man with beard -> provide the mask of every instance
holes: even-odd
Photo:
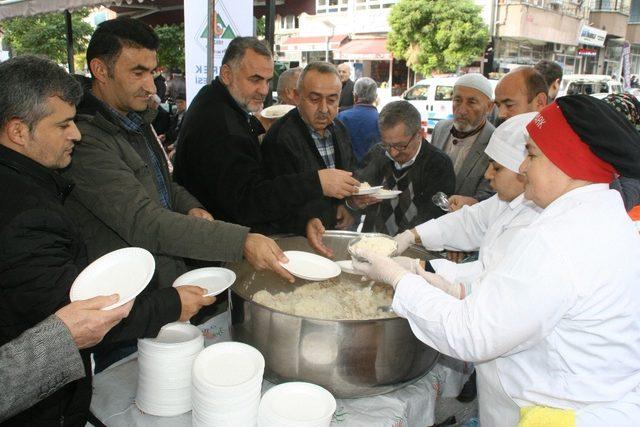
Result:
[[[495,104],[498,109],[498,118],[496,127],[508,119],[517,115],[532,112],[538,112],[547,105],[547,92],[548,88],[544,79],[533,67],[523,66],[515,69],[502,78],[495,89]],[[466,205],[472,205],[488,197],[480,192],[479,197],[467,195],[457,191],[449,200],[453,211],[457,210]],[[454,121],[456,115],[454,97]]]
[[[292,110],[280,119],[271,127],[262,144],[262,151],[267,172],[275,179],[282,176],[313,174],[320,170],[337,168],[353,171],[356,165],[347,129],[340,121],[334,120],[337,115],[341,88],[340,78],[335,66],[326,62],[312,62],[305,67],[299,78],[296,93],[298,101],[297,108]],[[346,229],[355,222],[343,203],[334,197],[320,197],[313,198],[310,203],[299,209],[292,210],[289,217],[282,221],[278,231],[300,233],[304,231],[310,218],[318,219],[330,228]]]
[[[493,194],[487,180],[483,178],[490,160],[484,151],[495,128],[487,120],[487,116],[493,105],[492,99],[493,91],[489,81],[480,74],[467,74],[460,77],[454,85],[453,94],[453,119],[439,121],[434,128],[431,143],[438,148],[443,150],[452,160],[456,177],[455,196],[450,197],[450,202],[454,211],[466,204],[471,204],[489,197]]]
[[[283,174],[268,180],[264,174],[258,136],[264,133],[264,129],[254,114],[262,109],[274,71],[272,54],[268,47],[254,37],[237,37],[229,45],[224,56],[219,77],[199,91],[185,114],[178,141],[175,162],[174,179],[192,193],[216,219],[233,222],[251,227],[255,231],[270,233],[275,231],[275,224],[310,201],[324,196],[343,198],[352,194],[358,182],[347,171],[325,167],[307,171],[303,173]]]

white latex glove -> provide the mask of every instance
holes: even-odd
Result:
[[[391,259],[410,272],[416,274],[420,274],[420,271],[425,271],[420,264],[420,260],[419,259],[402,256],[398,256]]]
[[[354,268],[372,280],[388,284],[395,288],[397,284],[405,275],[410,273],[406,269],[388,257],[379,255],[365,249],[360,249],[355,252],[358,257],[366,259],[369,262],[362,262],[353,260],[353,264]]]
[[[401,255],[405,251],[413,244],[415,243],[415,235],[411,230],[407,230],[402,233],[397,235],[393,239],[397,242],[398,246],[397,255]]]
[[[464,285],[460,283],[458,284],[450,282],[441,276],[440,275],[425,271],[423,268],[422,271],[416,272],[422,277],[431,285],[440,289],[450,295],[458,299],[463,299],[466,295],[466,289]]]

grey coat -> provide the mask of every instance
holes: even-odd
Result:
[[[152,166],[145,162],[135,147],[145,147],[144,136],[127,130],[114,122],[108,111],[88,92],[78,108],[77,124],[83,138],[74,151],[71,166],[64,171],[64,175],[75,183],[75,188],[65,205],[79,228],[86,243],[90,262],[111,251],[124,247],[135,246],[145,248],[153,254],[156,262],[155,287],[169,287],[178,276],[187,271],[183,258],[189,258],[207,261],[236,261],[241,260],[248,228],[221,221],[210,221],[185,215],[192,208],[201,206],[198,200],[183,188],[171,180],[165,162],[161,166],[168,188],[172,210],[162,207],[157,190]],[[164,159],[159,144],[152,144],[152,148],[159,159]],[[150,132],[148,121],[144,128]]]
[[[484,175],[489,163],[489,158],[484,151],[495,128],[491,123],[487,122],[484,127],[480,132],[478,136],[456,176],[456,185],[455,194],[460,195],[473,197],[480,201],[492,196],[494,193],[491,189],[488,181],[484,179]],[[431,140],[431,144],[440,149],[443,150],[453,126],[453,119],[439,121],[434,128]]]
[[[67,327],[57,316],[52,315],[13,340],[0,347],[0,386],[2,390],[2,397],[0,401],[0,422],[7,419],[31,406],[47,397],[60,388],[69,383],[85,376],[85,369],[79,352]]]

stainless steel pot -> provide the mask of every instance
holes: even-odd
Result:
[[[296,278],[296,284],[291,285],[270,272],[256,272],[246,262],[233,267],[238,279],[230,291],[231,333],[233,339],[256,347],[264,356],[266,361],[265,378],[274,383],[296,380],[308,381],[323,386],[340,398],[350,398],[387,393],[418,379],[432,368],[439,355],[437,351],[425,345],[414,336],[407,321],[401,318],[394,318],[358,321],[337,321],[306,318],[274,310],[252,301],[252,296],[256,292],[267,288],[270,292],[290,292],[292,288],[307,282]],[[333,249],[337,260],[350,259],[347,253],[347,244],[358,233],[346,232],[327,232],[323,242]],[[287,237],[277,239],[279,245],[285,250],[301,250],[313,252],[303,237]],[[427,253],[413,246],[404,255],[418,257],[432,257]]]

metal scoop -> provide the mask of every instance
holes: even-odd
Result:
[[[432,201],[436,206],[440,207],[443,211],[448,212],[452,211],[451,210],[450,204],[448,200],[448,196],[445,193],[441,192],[436,192],[432,197]]]

